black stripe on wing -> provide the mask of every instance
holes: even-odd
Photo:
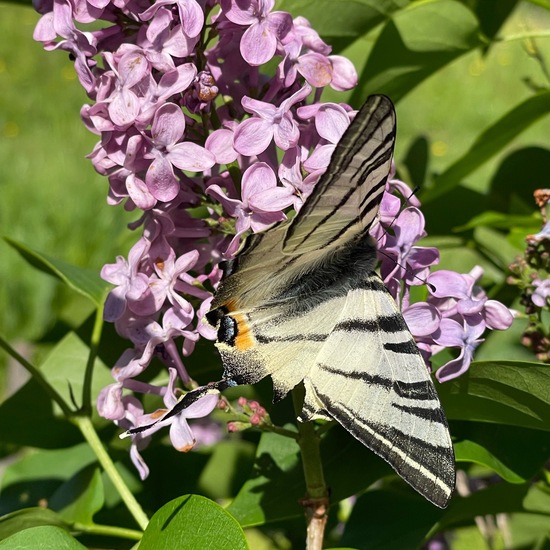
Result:
[[[318,363],[317,367],[324,371],[350,379],[363,381],[369,385],[373,385],[389,390],[394,386],[394,381],[389,378],[378,375],[371,375],[364,371],[358,371],[339,369],[323,363]]]
[[[336,324],[333,332],[377,332],[396,333],[407,329],[406,325],[400,313],[396,313],[391,315],[379,316],[372,319],[347,319]]]
[[[377,181],[369,182],[368,178],[371,173],[385,164],[390,165],[395,137],[395,114],[393,105],[387,97],[379,95],[369,97],[342,137],[333,154],[329,166],[314,190],[288,228],[284,241],[284,253],[295,253],[336,214],[345,205],[368,183],[369,188],[363,190],[364,196],[357,204],[357,214],[350,220],[343,220],[333,225],[337,232],[327,232],[325,242],[315,247],[321,249],[333,243],[353,226],[359,223],[372,212],[377,211],[384,190],[387,174]],[[344,177],[349,181],[349,188],[336,204],[326,204],[333,197],[325,192],[332,183]],[[329,210],[314,226],[304,231],[306,220],[317,210],[321,211]],[[372,221],[374,213],[363,227],[365,231]],[[298,242],[289,243],[296,235],[300,236]],[[359,166],[352,168],[354,162],[359,162]]]
[[[418,349],[416,345],[413,340],[409,338],[410,339],[399,342],[384,342],[383,346],[385,350],[403,354],[418,354]]]
[[[318,397],[325,405],[329,413],[351,433],[374,452],[387,461],[404,480],[429,500],[440,507],[446,507],[455,483],[454,456],[452,445],[446,441],[436,444],[431,441],[412,436],[393,426],[358,417],[357,413],[339,403],[333,403],[328,396],[320,394],[315,388]],[[441,409],[433,410],[434,418],[421,421],[426,423],[428,429],[431,422],[447,425]]]
[[[387,391],[393,390],[397,396],[405,400],[413,400],[420,401],[437,400],[437,395],[430,380],[411,382],[391,379],[383,376],[370,374],[364,371],[346,370],[333,367],[323,363],[318,363],[317,367],[331,374],[342,376],[349,379],[359,380],[369,385],[376,386]]]

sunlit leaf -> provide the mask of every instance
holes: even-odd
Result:
[[[17,533],[6,539],[0,542],[0,549],[13,550],[85,550],[86,547],[81,544],[66,531],[58,527],[50,526],[43,526],[29,528]]]
[[[103,485],[100,470],[95,466],[91,466],[82,470],[62,485],[59,488],[52,496],[49,502],[49,506],[54,510],[65,520],[70,523],[77,522],[84,525],[89,525],[93,524],[93,517],[96,512],[100,510],[103,505],[104,500]]]
[[[105,298],[109,285],[102,280],[96,272],[69,264],[60,260],[34,250],[23,244],[6,237],[4,237],[7,243],[11,245],[29,264],[40,270],[61,280],[71,288],[90,299],[97,306],[101,305]]]
[[[160,508],[152,517],[145,531],[139,546],[140,550],[157,550],[161,548],[182,548],[212,550],[223,548],[234,550],[247,550],[248,546],[243,532],[237,521],[219,505],[204,497],[196,495],[186,495],[171,501]]]
[[[542,117],[550,113],[550,91],[542,91],[534,95],[515,107],[479,135],[466,154],[456,161],[442,173],[434,178],[433,186],[423,194],[423,201],[427,202],[446,193],[453,188],[461,183],[464,178],[500,151],[521,133]]]
[[[550,370],[548,366],[535,363],[508,361],[495,362],[486,361],[472,363],[468,372],[452,381],[437,386],[448,419],[479,421],[511,425],[550,431]]]

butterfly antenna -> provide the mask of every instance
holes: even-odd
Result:
[[[391,256],[382,250],[378,249],[377,248],[377,252],[385,256],[392,261],[397,265],[403,269],[404,269],[407,274],[420,281],[427,286],[428,286],[431,291],[434,292],[436,291],[436,287],[431,283],[430,284],[427,280],[420,277],[415,274],[407,267],[399,263]]]
[[[175,404],[173,408],[162,417],[150,424],[129,429],[118,437],[122,439],[130,436],[148,431],[156,425],[169,419],[177,415],[194,403],[206,395],[218,394],[225,389],[237,385],[236,381],[232,379],[227,379],[216,382],[210,383],[204,386],[191,391],[187,393]]]

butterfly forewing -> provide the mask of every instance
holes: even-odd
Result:
[[[352,239],[358,235],[364,235],[376,216],[390,168],[395,138],[395,115],[393,105],[386,96],[371,96],[358,113],[338,144],[332,156],[329,167],[316,186],[314,192],[308,199],[290,226],[284,239],[283,252],[287,254],[299,254],[332,248]]]

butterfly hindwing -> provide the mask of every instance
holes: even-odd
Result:
[[[386,460],[406,481],[427,498],[439,506],[445,506],[454,486],[454,457],[446,420],[426,366],[395,302],[377,275],[372,272],[359,287],[349,291],[342,304],[339,319],[321,347],[313,365],[304,379],[306,394],[301,420],[330,416],[335,419],[366,446]]]

